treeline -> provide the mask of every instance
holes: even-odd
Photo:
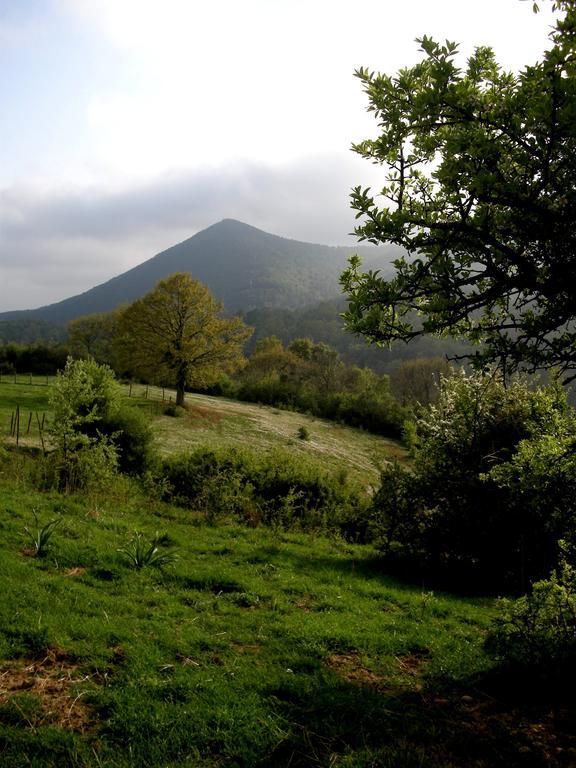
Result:
[[[450,365],[442,358],[423,358],[404,362],[390,376],[345,363],[337,351],[329,345],[306,338],[296,339],[285,346],[276,336],[258,341],[245,366],[233,376],[222,374],[216,384],[196,391],[298,411],[362,428],[374,433],[395,437],[401,437],[404,423],[414,403],[427,404],[435,400],[440,374],[450,372]],[[130,372],[120,366],[114,356],[110,338],[103,330],[103,325],[91,317],[89,323],[93,334],[81,340],[76,332],[80,327],[86,332],[85,319],[79,320],[80,326],[73,326],[69,345],[36,344],[29,346],[11,344],[0,346],[0,375],[22,374],[53,375],[64,369],[68,355],[78,358],[91,358],[108,365],[120,376],[132,378]]]
[[[453,357],[464,354],[466,348],[464,343],[458,340],[428,336],[409,344],[395,344],[390,348],[381,347],[367,343],[364,339],[344,330],[341,316],[347,305],[344,298],[338,298],[298,309],[270,308],[255,309],[243,314],[243,320],[255,330],[245,349],[246,355],[252,355],[258,342],[271,336],[276,336],[285,345],[298,338],[310,338],[317,342],[322,342],[333,347],[347,364],[370,368],[379,373],[394,373],[401,364],[409,360],[436,357]],[[77,336],[80,329],[92,354],[107,343],[105,326],[116,313],[89,314],[71,322],[68,328],[41,321],[26,320],[0,321],[0,343],[14,343],[22,345],[51,345],[69,342],[71,332]]]
[[[229,382],[227,394],[239,399],[292,409],[366,429],[376,433],[400,437],[407,411],[392,394],[389,376],[379,375],[369,369],[346,365],[336,350],[325,343],[316,343],[308,338],[295,339],[286,348],[277,337],[269,337],[258,342],[246,366]]]
[[[275,335],[286,345],[296,338],[311,338],[317,342],[324,342],[335,349],[346,363],[363,368],[368,367],[379,373],[394,373],[401,364],[409,360],[424,358],[456,357],[465,353],[467,345],[460,340],[430,336],[417,339],[409,344],[394,344],[389,348],[368,343],[364,338],[348,332],[343,327],[342,314],[347,308],[347,301],[343,297],[319,303],[309,307],[300,309],[268,308],[255,309],[244,314],[244,321],[255,329],[246,351],[251,354],[260,340]]]
[[[70,353],[69,348],[63,344],[38,343],[29,345],[9,344],[0,345],[0,374],[19,374],[52,375],[65,367],[67,357]]]

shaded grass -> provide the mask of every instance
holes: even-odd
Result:
[[[0,493],[0,763],[9,768],[24,766],[247,766],[559,766],[572,745],[559,724],[542,711],[518,711],[485,693],[477,682],[491,666],[481,647],[493,610],[492,602],[449,597],[400,584],[383,575],[376,552],[339,541],[235,526],[207,527],[190,511],[150,502],[125,486],[107,499],[64,498],[2,483]],[[131,569],[118,551],[136,529],[151,539],[157,531],[165,534],[163,541],[178,550],[178,561],[167,569]],[[60,706],[44,695],[39,684],[8,692],[1,676],[28,667],[32,675],[49,678],[50,658],[75,666]],[[34,506],[41,520],[60,515],[64,517],[43,560],[23,555],[23,533]],[[553,753],[548,732],[557,733],[565,753]],[[82,717],[65,719],[57,705],[73,715],[82,702]]]

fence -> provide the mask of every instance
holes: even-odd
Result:
[[[39,439],[44,453],[46,448],[44,439],[45,429],[45,413],[41,414],[37,411],[30,410],[28,414],[27,424],[25,429],[26,417],[22,423],[20,406],[18,403],[15,410],[11,412],[9,434],[11,438],[15,439],[16,445],[19,446],[21,437],[30,437],[33,425],[37,427]],[[34,422],[34,415],[35,417],[35,425]]]

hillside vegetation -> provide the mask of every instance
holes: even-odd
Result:
[[[431,591],[429,583],[406,585],[387,577],[381,552],[362,542],[374,538],[372,495],[378,481],[376,465],[406,459],[400,444],[297,413],[192,394],[187,409],[176,409],[172,390],[140,386],[119,388],[110,371],[90,362],[70,362],[51,388],[41,378],[0,382],[0,420],[6,429],[18,403],[23,425],[28,412],[45,416],[45,457],[39,435],[4,436],[0,456],[0,581],[0,756],[3,767],[132,768],[300,766],[490,768],[494,766],[570,766],[576,757],[572,709],[536,676],[501,666],[502,658],[532,635],[515,639],[501,620],[496,655],[484,644],[500,611],[492,599],[456,597]],[[132,441],[147,445],[143,424],[150,419],[161,457],[134,453]],[[126,433],[119,441],[116,425]]]

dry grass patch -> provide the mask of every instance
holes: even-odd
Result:
[[[8,713],[19,718],[31,727],[48,724],[56,725],[62,728],[80,732],[87,731],[93,719],[91,707],[84,698],[87,690],[78,691],[78,687],[92,679],[80,671],[80,665],[70,657],[65,650],[57,647],[50,647],[42,660],[20,659],[6,661],[0,664],[0,721]],[[29,707],[33,700],[38,706],[33,708]]]
[[[389,678],[377,674],[363,665],[360,656],[357,652],[348,652],[350,653],[334,654],[329,656],[326,663],[340,677],[350,683],[369,687],[379,691],[389,690],[391,686]]]

